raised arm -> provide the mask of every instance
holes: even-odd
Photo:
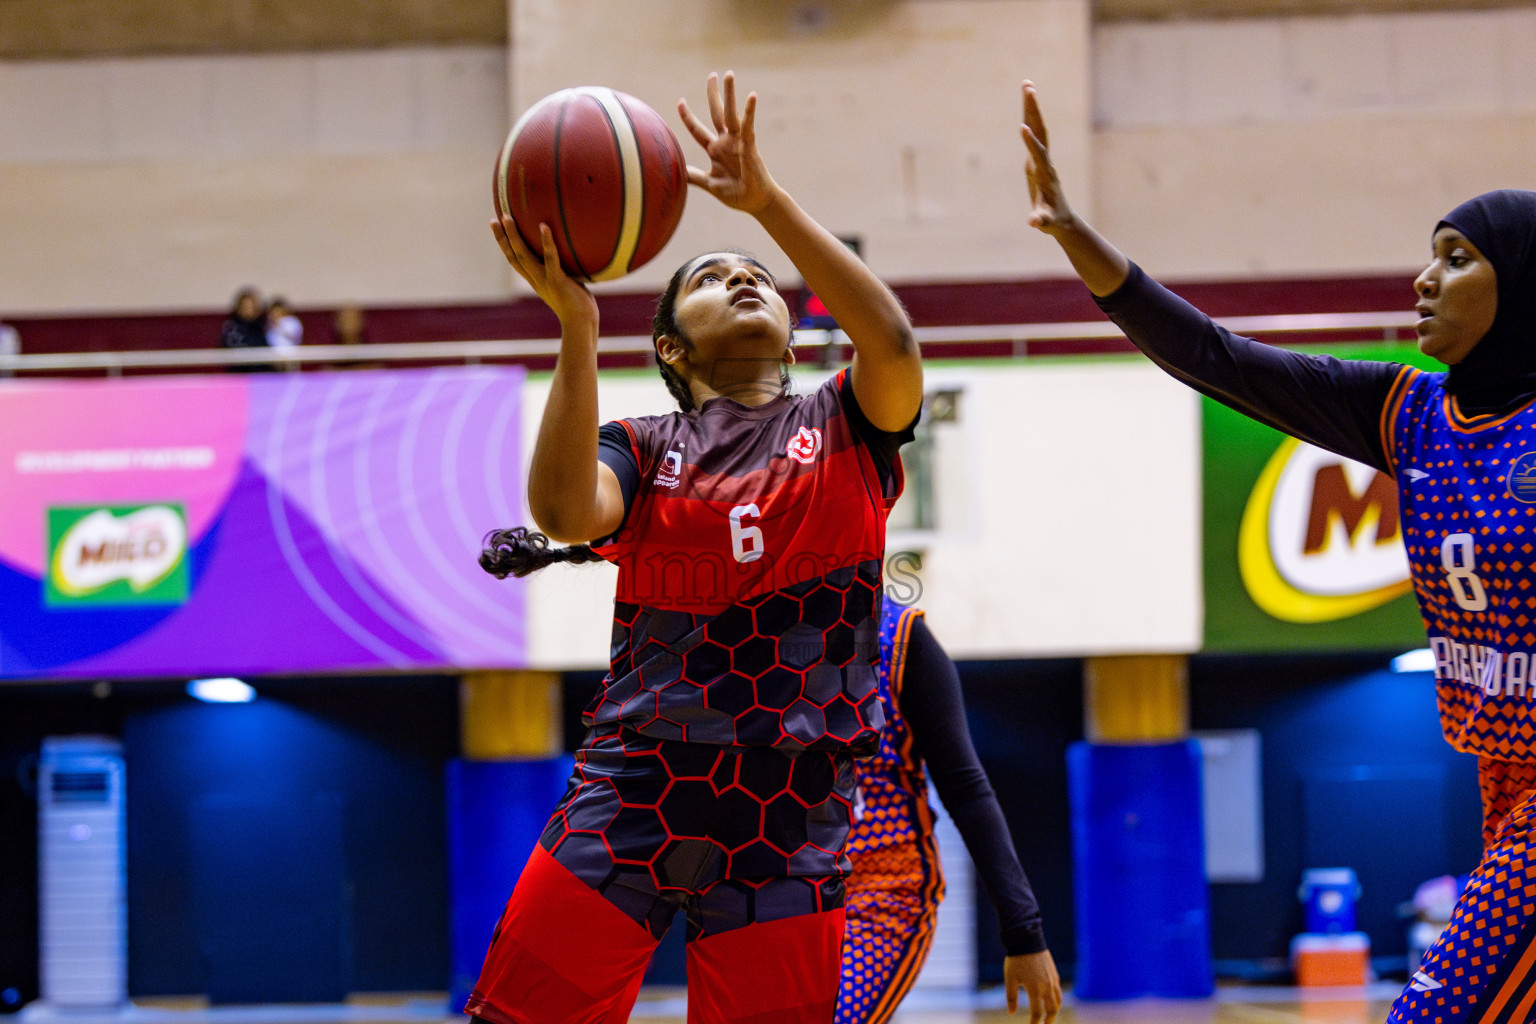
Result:
[[[1005,950],[1004,976],[1010,1014],[1017,1008],[1019,991],[1024,991],[1033,1024],[1054,1020],[1062,1001],[1058,972],[1045,942],[1038,905],[1016,853],[1010,832],[990,783],[974,749],[966,721],[958,672],[952,660],[933,636],[922,616],[914,616],[909,636],[898,703],[937,792],[977,866],[982,884],[998,913]]]
[[[624,500],[616,474],[598,461],[597,343],[599,318],[596,302],[584,286],[564,274],[549,227],[541,224],[542,258],[534,255],[525,245],[509,216],[491,223],[492,232],[508,261],[556,314],[561,323],[561,345],[529,468],[528,503],[536,524],[554,541],[586,542],[609,535],[618,529],[624,518]]]
[[[1171,375],[1208,396],[1276,429],[1379,469],[1392,472],[1381,438],[1380,419],[1387,396],[1404,367],[1395,363],[1350,361],[1289,351],[1231,334],[1189,303],[1152,280],[1070,208],[1049,155],[1047,134],[1034,84],[1024,82],[1022,134],[1026,149],[1026,171],[1031,201],[1030,225],[1054,238],[1100,306],[1135,345]]]
[[[748,95],[743,111],[737,109],[734,73],[727,71],[723,78],[710,74],[707,91],[712,128],[693,114],[685,100],[678,101],[680,118],[711,161],[708,171],[690,166],[689,182],[710,192],[728,206],[752,214],[795,265],[808,288],[820,298],[855,348],[851,381],[860,407],[875,428],[892,433],[910,426],[921,408],[923,383],[920,355],[907,315],[893,293],[845,245],[802,210],[790,195],[772,181],[755,141],[756,92]]]

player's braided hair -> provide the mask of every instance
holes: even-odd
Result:
[[[602,560],[600,556],[587,544],[551,548],[549,539],[545,534],[520,526],[490,532],[483,541],[483,549],[479,557],[479,563],[484,570],[500,579],[509,576],[522,577],[556,563],[580,564]]]
[[[689,269],[698,262],[699,257],[695,256],[684,262],[674,273],[659,300],[653,319],[653,345],[664,336],[677,337],[687,344],[689,339],[676,318],[676,303],[679,292]],[[679,373],[662,359],[659,350],[653,348],[654,359],[667,389],[683,412],[691,412],[696,408],[690,386]],[[786,392],[791,384],[788,368],[781,366],[780,375],[781,386]],[[732,249],[710,251],[713,252],[731,252],[757,262],[756,258],[747,253]],[[793,345],[794,335],[792,325],[788,344]]]

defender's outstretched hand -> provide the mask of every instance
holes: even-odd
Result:
[[[703,147],[710,162],[708,172],[690,165],[687,172],[690,183],[707,191],[729,207],[753,214],[761,212],[772,200],[777,189],[757,149],[755,134],[756,92],[748,94],[743,112],[737,110],[734,71],[727,71],[723,77],[723,95],[721,75],[710,73],[707,83],[707,96],[713,131],[694,114],[684,98],[678,101],[679,116],[693,138]]]
[[[1040,110],[1036,88],[1032,82],[1026,80],[1023,84],[1023,120],[1020,129],[1026,149],[1026,174],[1032,206],[1029,221],[1032,226],[1050,234],[1056,234],[1074,225],[1074,217],[1061,188],[1057,174],[1049,156],[1047,130]]]
[[[1047,133],[1034,84],[1026,79],[1023,83],[1023,120],[1020,130],[1026,149],[1026,174],[1031,200],[1030,225],[1053,237],[1068,257],[1075,271],[1094,295],[1102,297],[1112,294],[1127,278],[1130,268],[1128,259],[1073,212],[1065,197],[1049,154]]]
[[[539,225],[543,255],[535,255],[524,242],[510,216],[489,222],[492,232],[507,261],[555,313],[563,325],[585,323],[595,326],[598,316],[597,306],[594,298],[582,283],[571,278],[561,265],[550,228],[544,224]]]

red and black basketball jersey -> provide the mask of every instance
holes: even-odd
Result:
[[[875,679],[885,520],[903,485],[897,446],[911,434],[881,434],[862,417],[845,370],[807,396],[782,395],[756,408],[718,397],[692,412],[621,421],[639,478],[619,532],[593,546],[619,569],[610,675],[587,713],[594,724],[616,723],[653,738],[736,746],[770,746],[789,751],[872,745],[884,721]]]

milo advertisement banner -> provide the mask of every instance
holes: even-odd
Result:
[[[48,509],[48,571],[45,578],[45,604],[53,608],[86,605],[182,604],[188,596],[186,513],[179,504],[162,505],[52,508]]]
[[[1296,440],[1208,399],[1203,399],[1205,650],[1217,652],[1271,652],[1333,650],[1411,649],[1427,643],[1411,588],[1407,559],[1402,542],[1395,481],[1375,469]],[[1439,368],[1409,344],[1329,348],[1339,358],[1376,359]]]
[[[104,380],[0,380],[0,678],[125,678],[521,666],[525,652],[522,584],[490,578],[476,564],[484,533],[521,522],[521,369],[468,367],[434,370],[197,376]]]

